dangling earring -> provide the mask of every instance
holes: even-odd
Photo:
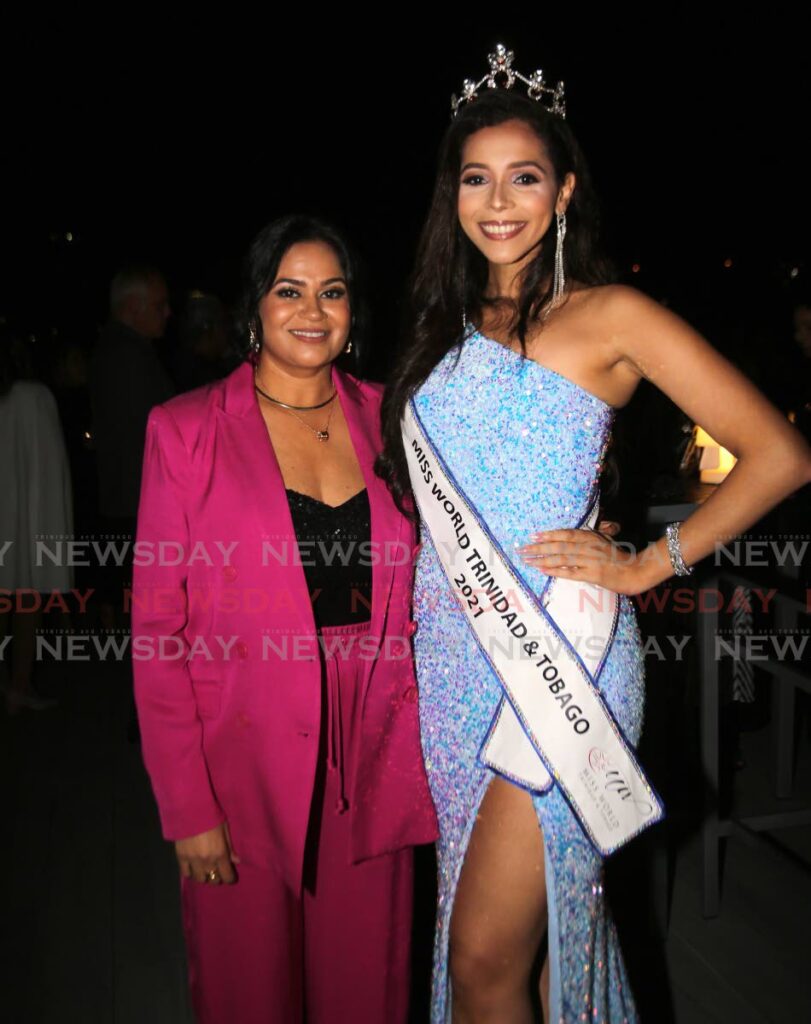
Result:
[[[344,349],[344,354],[350,354],[352,350],[352,339],[350,338],[347,343]]]
[[[462,269],[461,287],[462,301],[463,303],[461,316],[462,326],[462,337],[465,338],[468,332],[469,321],[468,320],[466,310],[466,283],[464,271],[464,265]]]
[[[551,305],[552,307],[556,306],[563,296],[565,288],[564,257],[563,253],[566,230],[566,214],[557,212],[557,232]]]
[[[250,349],[253,354],[258,354],[261,347],[257,334],[256,325],[254,320],[251,320],[249,324],[249,343]]]

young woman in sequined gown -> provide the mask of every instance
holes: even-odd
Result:
[[[596,683],[628,741],[636,746],[642,726],[644,683],[642,647],[630,597],[666,580],[674,571],[664,538],[639,557],[611,558],[611,541],[596,532],[576,529],[599,486],[601,465],[616,409],[626,404],[644,375],[739,458],[733,473],[681,528],[681,551],[688,567],[711,552],[717,537],[739,534],[778,501],[811,478],[811,450],[757,390],[683,321],[633,289],[612,284],[594,249],[594,201],[583,156],[566,122],[516,91],[485,89],[455,117],[442,145],[438,178],[414,276],[412,333],[386,401],[384,470],[402,495],[409,487],[399,428],[406,401],[413,397],[421,421],[454,476],[523,580],[538,594],[549,576],[590,581],[621,594],[617,634]],[[453,594],[425,528],[415,582],[415,638],[423,751],[439,822],[439,891],[431,1018],[433,1022],[532,1021],[531,986],[538,984],[546,1021],[633,1022],[637,1014],[603,887],[603,863],[557,785],[546,794],[527,792],[484,766],[478,756],[502,692]],[[565,212],[567,224],[563,254],[567,289],[561,302],[552,303],[557,215]],[[549,951],[539,980],[531,975],[545,932]]]

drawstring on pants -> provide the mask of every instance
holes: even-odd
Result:
[[[336,814],[343,814],[348,808],[348,802],[345,796],[345,783],[342,716],[341,711],[341,689],[338,673],[327,671],[328,696],[327,751],[327,763],[329,771],[337,771],[339,778],[339,796],[335,804]]]
[[[358,689],[361,685],[366,663],[358,657],[362,648],[358,640],[369,632],[369,621],[323,628],[321,634],[326,680],[327,721],[326,726],[327,767],[328,771],[337,773],[338,795],[334,805],[336,815],[342,815],[350,808],[346,794],[347,780],[347,760],[350,753],[346,748],[344,705],[348,696],[352,701],[348,709],[353,719],[348,725],[350,738],[360,726],[354,719],[359,710],[359,698]]]

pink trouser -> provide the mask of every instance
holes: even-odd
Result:
[[[237,884],[210,886],[182,879],[182,905],[192,999],[198,1024],[371,1024],[401,1024],[408,1015],[413,868],[412,851],[408,849],[352,865],[349,860],[351,823],[345,794],[351,791],[351,769],[359,726],[360,673],[364,663],[357,658],[357,642],[368,629],[367,625],[324,628],[325,657],[322,746],[305,861],[303,892],[293,893],[273,870],[240,864]]]

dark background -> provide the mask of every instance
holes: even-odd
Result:
[[[522,12],[388,5],[362,17],[346,8],[275,7],[225,22],[200,10],[180,16],[130,6],[81,30],[73,23],[7,32],[4,45],[5,179],[0,241],[2,272],[0,312],[17,331],[93,342],[97,326],[105,320],[108,280],[122,262],[146,258],[165,270],[176,301],[190,287],[212,290],[230,302],[237,291],[241,260],[250,239],[269,218],[298,209],[326,214],[350,231],[371,265],[376,351],[369,372],[381,378],[389,366],[400,297],[429,197],[437,146],[449,115],[449,98],[465,77],[481,77],[494,42],[505,41],[516,53],[516,67],[527,75],[538,66],[566,83],[569,118],[586,151],[604,207],[605,240],[624,277],[686,315],[716,344],[743,362],[761,359],[767,330],[770,360],[787,344],[786,299],[801,287],[808,272],[807,41],[772,5],[768,15],[723,17],[706,9],[664,4],[650,15],[593,16],[574,4],[533,20]]]
[[[45,378],[61,347],[75,341],[90,351],[105,317],[110,276],[125,262],[145,259],[165,270],[176,310],[191,287],[212,291],[231,304],[238,290],[242,257],[252,236],[273,217],[300,209],[334,218],[356,240],[369,265],[374,322],[371,376],[385,377],[394,351],[401,297],[430,194],[437,147],[462,78],[484,75],[487,54],[499,40],[515,49],[517,69],[565,79],[569,120],[585,148],[603,205],[606,246],[624,278],[682,313],[786,409],[801,370],[790,323],[791,303],[809,295],[808,40],[776,4],[752,15],[720,15],[710,7],[658,4],[655,18],[629,8],[597,18],[579,5],[559,5],[532,19],[523,7],[380,6],[361,16],[353,8],[298,5],[251,10],[114,8],[80,24],[74,13],[35,12],[37,26],[4,25],[0,38],[2,177],[0,212],[0,315],[7,327],[33,340]],[[106,665],[90,673],[81,665],[58,689],[67,712],[6,734],[2,777],[22,780],[11,817],[18,833],[5,876],[17,951],[33,963],[23,971],[10,959],[24,1020],[55,1020],[54,1006],[83,1021],[134,1020],[153,985],[166,1020],[181,1021],[185,986],[171,849],[160,840],[138,750],[126,744],[126,680],[111,688]],[[795,874],[740,845],[730,859],[723,914],[718,922],[699,922],[700,877],[695,843],[702,807],[695,687],[679,665],[652,665],[647,763],[668,799],[670,845],[693,842],[675,887],[668,955],[682,1021],[711,1019],[685,1010],[703,999],[714,1020],[740,1020],[764,974],[774,975],[765,1002],[784,981],[786,1005],[799,1004],[804,979],[796,968],[807,926]],[[684,434],[671,403],[643,384],[617,422],[616,449],[623,504],[608,509],[632,535],[653,495],[667,500]],[[673,1021],[663,965],[664,938],[631,921],[629,964],[645,1021]],[[660,898],[637,880],[652,848],[639,842],[619,870],[619,892],[634,893],[640,917]],[[433,898],[422,894],[416,955],[425,1001]],[[767,763],[770,737],[764,729],[748,733],[750,764]],[[621,896],[617,907],[626,919],[634,901]],[[733,741],[725,743],[725,763],[737,752]]]

